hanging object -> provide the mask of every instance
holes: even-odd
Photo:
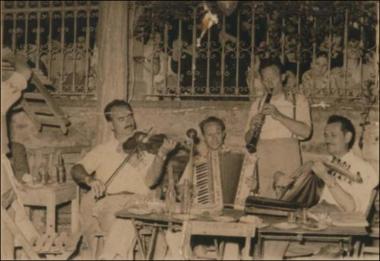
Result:
[[[206,32],[208,30],[214,25],[218,23],[219,21],[218,17],[217,15],[212,13],[210,9],[207,5],[208,4],[204,3],[203,6],[205,13],[202,19],[201,26],[201,34],[199,38],[197,38],[197,47],[200,47],[201,45],[201,40]]]
[[[225,16],[228,16],[232,14],[236,8],[238,3],[238,1],[217,1],[218,8],[220,9]]]

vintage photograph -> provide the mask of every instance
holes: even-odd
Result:
[[[82,1],[1,1],[1,260],[342,260],[380,260],[379,206],[379,1]]]

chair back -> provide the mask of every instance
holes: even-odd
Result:
[[[371,224],[372,218],[375,213],[375,207],[376,199],[379,195],[379,183],[372,191],[370,198],[369,204],[365,213],[365,216],[370,225]]]

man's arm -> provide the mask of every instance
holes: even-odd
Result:
[[[301,121],[298,121],[288,117],[280,112],[278,110],[274,105],[270,104],[265,104],[263,108],[262,113],[266,115],[270,115],[273,119],[277,120],[290,130],[290,131],[296,135],[305,139],[308,138],[311,132],[311,126],[310,126],[305,123]]]
[[[158,181],[161,176],[166,157],[158,154],[155,157],[153,162],[149,168],[146,176],[145,177],[145,184],[150,188],[157,184]]]
[[[322,179],[327,187],[327,188],[324,189],[329,189],[330,193],[331,193],[335,200],[342,209],[347,212],[351,212],[355,210],[356,207],[355,202],[353,196],[344,190],[336,181],[335,177],[333,177],[327,174],[327,170],[323,164],[323,163],[319,162],[315,162],[312,167],[312,169],[316,175]]]
[[[282,114],[281,114],[278,120],[293,133],[296,135],[305,139],[309,137],[311,131],[311,127],[304,123],[303,122],[292,119]]]
[[[145,177],[145,184],[150,188],[151,188],[156,185],[160,178],[163,171],[163,167],[166,159],[167,154],[175,148],[176,144],[177,143],[173,141],[166,138],[163,144],[160,148],[153,162],[149,168],[147,173]]]
[[[326,183],[326,185],[332,195],[336,201],[343,210],[347,212],[351,212],[355,210],[356,207],[355,204],[354,198],[348,193],[335,181],[331,183]]]
[[[72,167],[71,171],[71,175],[73,179],[76,183],[80,185],[84,185],[89,186],[90,181],[93,179],[94,179],[85,169],[81,164],[76,164]]]
[[[72,177],[75,182],[80,185],[84,185],[90,187],[93,191],[96,198],[98,198],[104,195],[105,191],[105,185],[101,181],[97,179],[92,175],[87,172],[83,165],[79,164],[77,164],[72,167],[71,172]]]

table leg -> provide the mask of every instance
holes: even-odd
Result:
[[[156,240],[158,231],[158,227],[154,226],[156,227],[153,227],[153,230],[151,238],[149,244],[149,246],[147,254],[147,260],[151,260],[152,259],[152,255],[153,253],[154,247]]]
[[[182,254],[185,260],[192,260],[192,256],[191,241],[191,225],[188,221],[183,224],[182,232],[183,230],[183,237],[181,254]]]
[[[56,210],[55,197],[52,197],[47,205],[47,217],[46,221],[47,227],[47,233],[52,232],[56,232]]]
[[[72,200],[71,203],[71,231],[73,235],[79,231],[79,201],[77,196],[76,199]]]
[[[138,230],[136,227],[135,220],[133,219],[131,219],[131,223],[132,222],[135,233],[136,238],[138,247],[142,255],[144,260],[148,260],[143,245],[143,243]]]
[[[251,235],[247,235],[249,236],[246,236],[245,241],[245,245],[242,252],[243,252],[242,254],[243,260],[251,260],[252,258],[250,257],[250,253],[251,239]]]
[[[263,243],[263,239],[260,232],[259,234],[258,232],[258,237],[257,250],[258,254],[257,252],[257,257],[258,259],[262,259],[263,255],[263,247],[264,247],[263,245],[264,241]]]
[[[218,251],[216,252],[218,252],[218,256],[219,260],[223,260],[224,254],[225,245],[225,241],[223,240],[224,241],[220,242],[220,244],[218,248],[217,247]]]

